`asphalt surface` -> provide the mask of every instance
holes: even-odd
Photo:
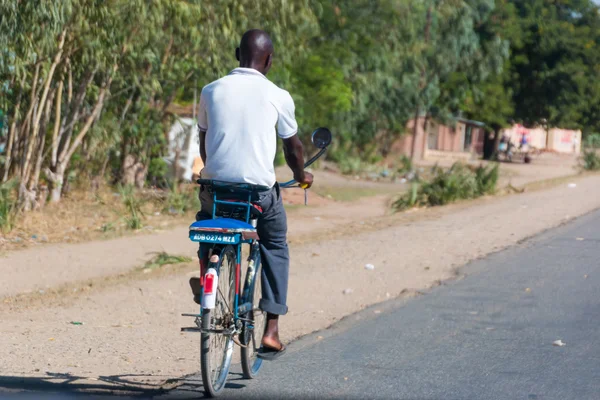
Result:
[[[240,379],[239,368],[234,368],[222,397],[228,399],[520,399],[532,400],[600,399],[600,210],[562,227],[548,232],[512,248],[467,265],[462,271],[466,277],[445,284],[417,298],[391,301],[349,317],[327,330],[306,337],[292,344],[286,355],[276,362],[265,363],[258,378],[252,381]],[[171,392],[143,391],[129,393],[130,398],[181,399],[202,398],[200,377],[187,378],[184,385]],[[60,393],[41,397],[41,392],[29,393],[29,398],[81,398],[71,390],[61,386]],[[41,390],[48,393],[49,388],[23,387],[0,378],[0,388]],[[23,399],[22,395],[0,394],[0,398]],[[97,391],[95,398],[108,398]],[[565,346],[552,345],[559,339]]]

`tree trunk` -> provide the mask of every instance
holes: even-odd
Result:
[[[495,128],[494,135],[493,149],[492,158],[494,160],[498,160],[498,149],[501,136],[500,134],[500,130],[498,127],[496,130]]]
[[[60,128],[60,124],[62,101],[62,95],[64,83],[62,79],[59,83],[57,91],[55,110],[55,117],[53,133],[52,138],[52,148],[51,163],[54,164],[56,163],[58,155],[58,138]]]
[[[21,104],[21,100],[22,90],[18,96],[16,105],[14,111],[9,132],[6,154],[6,158],[4,168],[4,172],[2,182],[6,182],[8,179],[10,173],[10,169],[12,160],[13,148],[15,145],[17,137],[15,136],[18,134],[17,123],[17,116],[19,112]]]
[[[28,190],[37,190],[42,164],[44,157],[46,134],[46,130],[49,124],[52,112],[52,105],[54,97],[56,94],[56,90],[53,90],[50,95],[46,104],[46,107],[44,111],[44,116],[41,123],[39,135],[37,143],[37,152],[36,152],[32,168],[33,168],[33,172],[31,175],[28,186]]]
[[[135,180],[135,185],[138,189],[142,189],[145,185],[148,170],[148,166],[140,163],[138,163],[136,171]]]
[[[411,153],[411,160],[415,161],[416,145],[418,133],[418,122],[420,111],[420,107],[418,104],[415,114],[415,119],[413,129],[413,139]],[[424,31],[424,39],[425,44],[428,44],[430,36],[430,31],[432,19],[432,6],[429,6],[427,11],[426,18],[426,23]],[[419,90],[422,91],[426,86],[426,71],[424,68],[421,72],[421,77],[419,86]],[[428,111],[428,107],[427,109],[424,111]],[[423,140],[427,140],[424,137]]]
[[[418,128],[419,124],[418,121],[420,112],[419,108],[417,108],[415,113],[414,120],[412,138],[411,154],[411,158],[414,162],[415,161],[415,157],[417,142],[418,132]]]
[[[106,170],[111,159],[111,153],[109,152],[104,160],[101,168],[99,174],[95,177],[93,178],[92,183],[92,188],[95,192],[96,191],[100,188],[101,185],[104,181]]]
[[[73,96],[73,86],[72,69],[71,65],[70,60],[71,59],[67,58],[68,72],[68,85],[67,98],[67,102],[70,104],[72,100]]]
[[[25,161],[23,169],[23,181],[28,183],[32,169],[31,160],[34,144],[37,142],[40,131],[40,123],[42,116],[45,112],[46,108],[46,101],[47,101],[50,88],[56,69],[61,60],[66,36],[66,32],[64,29],[61,35],[57,53],[56,54],[45,81],[41,98],[37,106],[37,111],[33,121],[32,130],[29,143],[25,157]],[[40,133],[44,136],[44,131]]]
[[[52,183],[51,194],[51,202],[59,202],[64,191],[65,187],[65,182],[64,177],[67,165],[69,164],[70,160],[74,153],[80,145],[83,139],[90,129],[93,123],[98,117],[103,105],[108,89],[112,82],[112,78],[118,67],[115,64],[111,75],[107,80],[100,90],[96,103],[91,113],[88,117],[84,125],[80,130],[71,144],[70,141],[70,133],[67,140],[60,140],[59,152],[58,159],[54,165],[54,171],[46,168],[46,173]],[[74,112],[78,114],[79,111]],[[70,122],[74,125],[73,121]]]
[[[28,190],[25,184],[21,183],[19,186],[18,198],[19,200],[19,208],[23,211],[30,211],[36,207],[36,193],[32,190]]]
[[[485,132],[484,141],[484,151],[483,158],[486,160],[490,160],[497,159],[497,154],[498,146],[500,139],[500,128],[495,128],[493,132]]]
[[[41,171],[41,167],[43,162],[44,157],[45,143],[46,138],[44,134],[40,138],[40,142],[38,147],[38,151],[36,157],[35,165],[34,166],[33,173],[30,180],[29,187],[30,190],[36,189],[39,183],[39,179]]]
[[[140,189],[144,187],[147,174],[148,170],[148,166],[144,164],[136,157],[130,154],[129,154],[124,157],[122,162],[120,182],[123,185],[134,185]]]
[[[43,209],[47,201],[48,195],[48,187],[45,185],[40,185],[37,190],[36,209]]]
[[[56,203],[60,201],[61,197],[64,180],[66,165],[60,163],[56,166],[55,171],[51,171],[50,169],[46,168],[45,172],[51,184],[50,193],[50,200],[52,203]]]
[[[92,70],[88,71],[85,79],[82,79],[81,83],[75,96],[73,98],[70,87],[68,90],[68,108],[62,120],[60,129],[57,140],[58,146],[58,153],[56,159],[53,159],[53,165],[57,164],[59,160],[63,159],[69,148],[75,124],[79,121],[79,117],[85,98],[87,88],[91,83],[96,73],[97,67]]]

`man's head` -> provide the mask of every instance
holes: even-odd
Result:
[[[254,69],[266,75],[271,67],[273,51],[274,51],[272,42],[268,34],[262,30],[254,29],[248,31],[243,35],[239,46],[236,50],[236,58],[240,63],[240,67]]]

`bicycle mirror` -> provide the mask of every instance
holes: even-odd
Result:
[[[332,135],[331,131],[327,128],[323,127],[319,127],[312,133],[311,140],[314,145],[318,148],[323,149],[330,145],[332,139]]]

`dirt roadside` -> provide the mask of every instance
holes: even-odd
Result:
[[[128,272],[137,267],[141,267],[156,252],[164,252],[195,257],[196,247],[188,240],[188,225],[183,225],[174,229],[150,235],[129,236],[110,240],[73,244],[59,244],[36,247],[8,253],[0,259],[0,268],[3,278],[0,282],[0,298],[19,294],[43,291],[65,284],[110,276]],[[387,196],[378,196],[342,204],[336,203],[315,207],[299,208],[292,210],[289,220],[290,242],[307,240],[313,233],[323,235],[333,233],[336,229],[357,220],[368,220],[386,215],[389,211],[387,204]]]
[[[563,184],[552,189],[504,197],[483,199],[473,203],[435,209],[414,211],[373,229],[347,231],[341,236],[306,244],[292,241],[291,248],[293,261],[289,300],[290,312],[282,321],[284,341],[325,327],[344,316],[372,304],[416,290],[433,286],[457,275],[457,268],[469,261],[518,242],[523,239],[600,207],[600,176],[591,176],[576,180],[576,188]],[[192,334],[181,334],[178,329],[192,322],[178,315],[182,312],[195,312],[187,284],[188,277],[196,272],[194,266],[154,279],[133,280],[74,297],[64,305],[55,306],[51,300],[46,307],[21,308],[5,301],[0,310],[0,374],[4,376],[47,376],[52,373],[69,374],[83,377],[126,376],[139,382],[157,382],[197,371],[199,338]],[[41,276],[27,272],[27,265],[20,264],[8,282],[2,281],[2,294],[15,293],[21,279],[25,281],[20,287],[31,290],[31,283],[54,279],[55,284],[67,281],[77,272],[73,269],[55,279],[52,270]],[[147,245],[154,252],[157,248],[149,245],[149,237],[138,238],[130,247],[107,247],[102,250],[116,262],[125,257],[140,257],[134,247]],[[322,223],[314,215],[323,211],[303,210],[308,214],[298,223]],[[61,268],[71,266],[77,259],[64,261],[70,249],[57,254]],[[193,244],[179,239],[182,253],[193,254]],[[95,268],[86,264],[84,248],[78,270],[90,271]],[[372,199],[364,199],[364,204],[356,203],[357,211],[371,204]],[[167,237],[160,236],[156,243],[163,245]],[[364,269],[366,263],[374,264],[375,270]],[[85,325],[72,325],[70,321],[82,321]],[[52,261],[42,257],[39,265]]]
[[[82,243],[40,244],[27,249],[0,254],[0,268],[3,278],[0,282],[0,298],[27,293],[43,294],[62,285],[93,280],[123,274],[143,265],[156,251],[195,257],[195,249],[187,239],[187,225],[181,225],[175,228],[156,232],[152,234],[143,233],[107,240],[100,240]],[[401,191],[405,185],[355,180],[325,171],[318,171],[319,190],[336,194],[343,197],[359,195],[358,200],[337,202],[313,196],[308,207],[294,206],[288,212],[289,240],[292,245],[340,237],[357,231],[376,230],[393,223],[409,222],[422,217],[423,213],[416,215],[409,213],[390,217],[389,201],[391,197]],[[569,157],[548,156],[537,159],[535,164],[525,166],[521,164],[502,164],[500,187],[505,187],[508,183],[522,185],[542,180],[562,177],[572,174],[575,160]],[[285,190],[286,201],[292,205],[304,200],[302,190]],[[282,169],[280,179],[285,180],[287,172]],[[427,211],[428,216],[435,215],[442,211]]]

